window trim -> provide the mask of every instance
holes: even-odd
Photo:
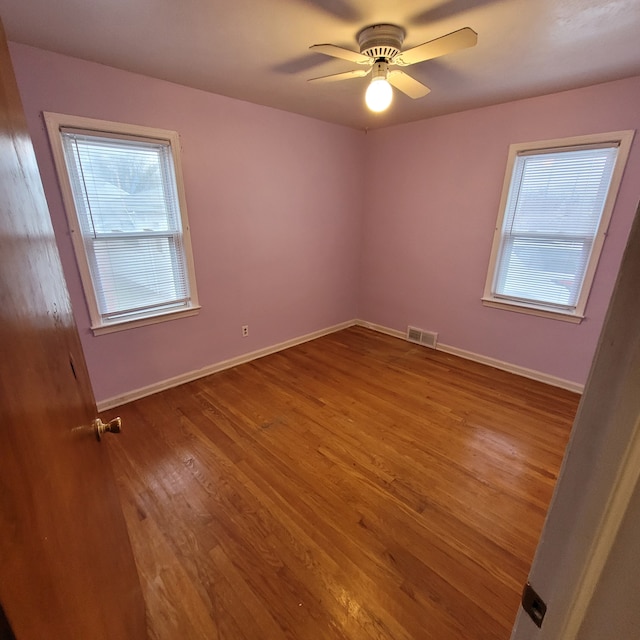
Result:
[[[510,145],[498,214],[493,236],[492,246],[483,296],[481,300],[483,305],[499,309],[576,323],[580,323],[585,317],[585,311],[608,228],[635,132],[634,129],[612,132],[578,136],[525,143],[515,143]],[[524,301],[510,300],[497,296],[492,292],[497,274],[497,265],[502,242],[502,229],[517,157],[528,152],[574,150],[608,143],[615,143],[619,149],[612,174],[610,186],[605,202],[601,219],[595,235],[580,294],[574,310],[564,309],[552,305],[536,304]]]
[[[180,142],[178,133],[174,131],[50,112],[42,112],[49,139],[73,246],[84,292],[91,323],[90,328],[96,336],[196,315],[201,307],[198,301],[195,273],[180,154]],[[61,132],[62,129],[73,129],[111,136],[133,138],[167,142],[170,148],[175,172],[176,190],[182,225],[182,236],[190,298],[190,303],[188,307],[175,310],[165,310],[143,316],[104,322],[98,309],[97,298],[89,267],[89,259],[86,252],[67,167],[64,155]]]

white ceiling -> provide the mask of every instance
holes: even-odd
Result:
[[[8,39],[197,88],[357,128],[377,128],[461,110],[640,74],[640,0],[59,0],[0,0],[0,12]],[[395,91],[393,103],[386,113],[377,116],[366,111],[363,100],[368,78],[317,84],[307,83],[307,78],[350,70],[356,65],[308,51],[310,44],[331,43],[357,50],[356,35],[363,26],[384,22],[401,25],[406,29],[405,48],[412,47],[463,27],[472,27],[479,35],[477,46],[404,69],[433,90],[424,98],[413,100]]]

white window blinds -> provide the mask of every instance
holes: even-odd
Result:
[[[65,160],[101,324],[157,314],[190,306],[190,292],[179,204],[171,147],[169,141],[140,138],[68,128],[60,128]]]
[[[606,201],[618,151],[618,143],[608,143],[567,149],[539,150],[521,153],[516,157],[502,225],[501,241],[496,268],[492,294],[497,299],[504,299],[574,311],[578,302]]]

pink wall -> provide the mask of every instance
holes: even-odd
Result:
[[[640,137],[635,138],[586,311],[586,319],[579,325],[484,307],[481,303],[509,147],[511,143],[533,141],[640,127],[640,77],[469,111],[372,132],[366,137],[367,173],[363,230],[360,316],[366,320],[403,331],[410,325],[438,332],[441,343],[579,383],[586,380],[631,223],[640,197]]]
[[[441,343],[579,383],[585,382],[637,202],[640,182],[640,141],[635,139],[583,323],[578,325],[483,307],[481,301],[509,143],[639,127],[640,77],[481,109],[371,132],[366,137],[360,132],[12,43],[10,48],[37,155],[96,397],[103,400],[357,317],[404,332],[408,324],[439,332]],[[92,335],[53,164],[40,114],[45,110],[173,129],[181,134],[185,182],[199,293],[203,308],[199,316],[97,337]],[[250,324],[250,337],[242,339],[240,325]]]
[[[97,401],[103,400],[357,317],[357,281],[361,223],[363,134],[349,129],[12,43],[11,53],[36,152],[77,321]],[[40,114],[44,110],[176,130],[181,136],[183,168],[201,311],[198,316],[96,337],[89,331],[89,320],[49,147]],[[250,324],[249,338],[241,338],[242,324]]]

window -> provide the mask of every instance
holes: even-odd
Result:
[[[633,131],[619,132],[535,143],[511,145],[483,301],[486,305],[577,322],[581,321],[633,136]]]
[[[178,136],[173,132],[49,113],[44,113],[93,329],[95,335],[197,313],[198,306],[186,208],[181,178]]]

